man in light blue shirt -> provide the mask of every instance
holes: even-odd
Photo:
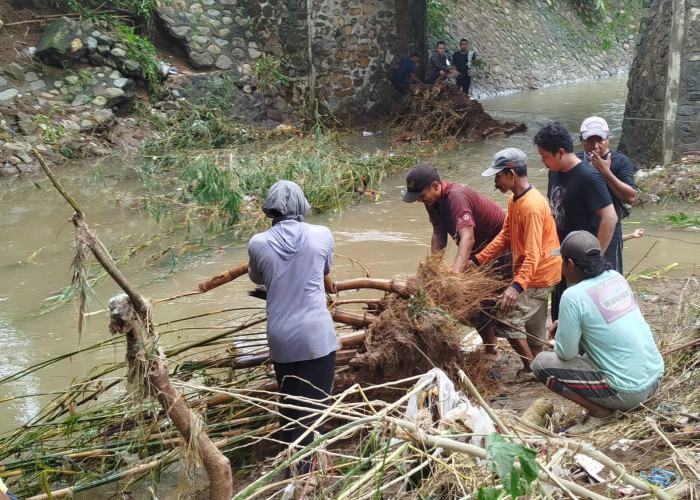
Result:
[[[624,411],[635,407],[650,397],[657,391],[664,368],[663,360],[655,344],[651,331],[642,314],[626,281],[601,254],[601,248],[598,239],[587,231],[573,231],[565,238],[557,252],[562,256],[563,264],[562,271],[570,285],[562,295],[558,320],[550,328],[550,337],[556,333],[554,351],[540,353],[533,362],[532,369],[538,379],[553,391],[585,408],[590,413],[587,420],[568,429],[567,434],[583,434],[613,421],[618,410]]]

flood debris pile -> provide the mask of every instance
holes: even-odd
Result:
[[[472,270],[459,274],[448,271],[441,262],[440,257],[430,257],[420,265],[417,274],[407,280],[405,293],[388,293],[379,306],[378,318],[368,329],[364,344],[359,353],[351,362],[355,372],[356,380],[361,383],[379,383],[388,380],[413,376],[437,367],[454,377],[460,369],[465,370],[480,363],[479,355],[471,355],[460,348],[460,325],[469,325],[469,319],[478,312],[484,300],[495,299],[504,283],[483,270]],[[470,374],[478,377],[483,369]]]
[[[444,271],[438,255],[420,266],[416,276],[402,282],[364,277],[331,284],[329,299],[336,322],[342,317],[356,328],[368,328],[368,335],[356,335],[364,344],[354,362],[354,378],[338,385],[328,407],[319,410],[312,429],[324,426],[313,442],[301,449],[278,449],[275,382],[267,360],[263,311],[244,307],[187,317],[158,326],[158,304],[207,291],[200,282],[198,290],[151,302],[140,296],[119,272],[76,208],[73,220],[78,236],[126,293],[110,305],[110,315],[135,319],[111,324],[115,337],[81,349],[83,355],[112,345],[125,349],[127,363],[107,363],[82,376],[50,402],[27,424],[0,438],[0,474],[14,493],[29,500],[70,497],[74,493],[108,487],[111,493],[130,494],[134,481],[152,478],[151,488],[162,498],[193,497],[197,486],[205,486],[212,500],[253,498],[259,495],[314,498],[465,498],[479,490],[479,498],[495,500],[505,492],[513,498],[526,494],[535,499],[567,497],[601,499],[611,491],[617,496],[650,494],[663,500],[697,496],[700,407],[700,310],[700,284],[694,278],[668,288],[676,302],[648,315],[664,321],[656,338],[667,366],[659,393],[618,423],[595,431],[584,442],[557,434],[560,423],[552,418],[524,419],[515,414],[496,414],[482,397],[477,379],[466,374],[456,325],[473,316],[487,298],[495,298],[503,284],[481,269],[460,274]],[[356,315],[342,309],[341,291],[369,287],[387,293],[377,307],[375,299],[367,299],[368,308]],[[168,466],[184,463],[183,479],[176,492],[159,490],[158,477]],[[15,382],[79,353],[75,351],[1,378],[0,383]],[[304,457],[313,461],[313,476],[282,480],[283,470]],[[438,365],[454,390],[442,388],[425,375]],[[211,481],[209,487],[191,481],[199,457]],[[150,397],[143,391],[126,392],[122,381],[142,376]],[[184,343],[178,335],[191,327],[203,336]],[[353,344],[340,335],[344,355],[355,358]],[[245,263],[225,273],[231,280],[246,273]],[[266,453],[251,461],[251,446],[266,445]],[[398,399],[377,399],[380,390],[399,394]],[[202,330],[204,318],[210,319],[211,330]],[[135,363],[144,370],[129,371]],[[227,472],[217,476],[214,466]]]
[[[635,175],[635,181],[638,186],[639,193],[635,204],[640,205],[647,203],[656,203],[670,199],[678,199],[692,203],[700,201],[700,154],[689,154],[676,161],[663,166],[658,165],[652,168],[638,170]]]
[[[480,102],[469,98],[458,87],[438,83],[434,85],[413,86],[410,93],[402,100],[394,114],[396,117],[390,125],[397,132],[396,141],[410,142],[428,140],[439,140],[448,138],[472,140],[489,137],[499,134],[509,135],[519,132],[525,132],[527,128],[524,123],[498,121],[485,112]]]

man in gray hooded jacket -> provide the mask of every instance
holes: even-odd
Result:
[[[300,187],[292,181],[281,180],[271,186],[262,208],[265,214],[272,219],[272,227],[252,237],[248,245],[249,261],[248,273],[253,283],[266,285],[267,338],[280,393],[280,424],[282,441],[290,444],[296,441],[315,420],[309,411],[286,407],[284,405],[305,406],[311,409],[322,407],[330,394],[335,369],[335,353],[338,347],[334,324],[326,305],[324,277],[331,269],[334,241],[329,228],[302,222],[310,207]],[[314,432],[309,432],[297,445],[302,447],[314,441]],[[301,474],[309,472],[311,463],[303,460],[296,471]],[[320,401],[316,404],[300,401],[298,397]]]

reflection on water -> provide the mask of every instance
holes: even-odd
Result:
[[[40,410],[40,402],[37,396],[39,382],[34,375],[30,374],[17,381],[8,383],[3,389],[0,399],[11,398],[3,402],[3,415],[13,415],[17,421],[26,421],[35,415]],[[0,367],[0,378],[15,373],[32,364],[30,341],[21,337],[18,333],[6,319],[0,316],[0,345],[3,346],[4,353]],[[0,297],[0,305],[6,301],[6,297]]]
[[[118,290],[110,281],[97,286],[90,300],[89,309],[99,313],[90,317],[79,342],[75,308],[69,305],[44,315],[33,315],[47,297],[60,292],[70,283],[74,233],[70,208],[44,178],[36,181],[0,185],[0,242],[0,337],[5,353],[0,374],[9,373],[69,351],[96,344],[108,338],[106,314],[99,312]],[[490,99],[483,102],[486,111],[501,119],[526,122],[528,132],[466,144],[421,160],[435,161],[444,178],[470,184],[505,207],[507,196],[493,189],[493,178],[479,175],[490,163],[495,152],[506,147],[520,147],[528,156],[530,180],[539,190],[546,191],[546,173],[531,139],[538,127],[552,118],[563,122],[574,134],[585,117],[595,114],[603,115],[611,126],[613,146],[618,142],[627,89],[623,79],[611,79],[544,89]],[[312,218],[311,222],[327,225],[335,236],[337,253],[332,274],[336,281],[363,275],[364,271],[353,259],[362,263],[373,277],[382,278],[414,274],[419,261],[430,252],[431,226],[421,203],[402,203],[403,176],[388,178],[380,188],[382,194],[377,202],[365,201],[338,214],[328,214]],[[146,239],[158,229],[155,220],[137,210],[138,180],[131,170],[104,162],[99,184],[85,182],[90,170],[80,165],[64,166],[57,170],[58,176],[86,213],[89,226],[109,248],[122,248]],[[643,222],[647,236],[627,243],[624,250],[625,267],[641,269],[677,261],[686,272],[694,267],[700,234],[686,231],[669,231],[657,219],[659,210],[668,212],[672,207],[636,207],[622,226],[627,233]],[[176,273],[160,280],[169,270],[169,262],[144,263],[147,255],[136,256],[120,268],[143,295],[154,300],[194,289],[199,281],[248,259],[245,246],[227,248],[194,265],[179,261]],[[0,389],[0,398],[45,393],[68,386],[75,376],[103,363],[123,360],[123,349],[110,347],[78,355]],[[261,307],[261,302],[246,295],[253,285],[243,278],[207,293],[154,306],[154,318],[161,325],[173,319],[231,307]],[[0,403],[5,417],[0,425],[0,431],[21,425],[38,410],[39,398],[20,398]],[[385,136],[364,137],[359,131],[356,143],[367,150],[386,147]],[[200,333],[187,331],[164,335],[163,343],[170,347]],[[167,243],[158,243],[145,251],[154,255],[167,248]],[[205,318],[197,326],[210,326]],[[447,247],[453,253],[456,245]]]

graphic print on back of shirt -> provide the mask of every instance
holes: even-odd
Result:
[[[604,320],[609,324],[633,310],[637,307],[636,302],[626,281],[621,275],[615,273],[611,277],[600,283],[586,289],[586,293],[591,299],[601,314]]]

